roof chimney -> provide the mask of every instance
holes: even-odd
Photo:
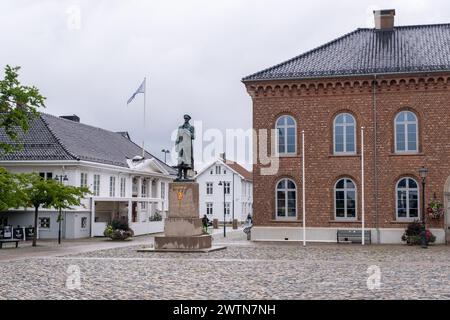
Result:
[[[72,115],[68,116],[60,116],[60,118],[68,120],[75,122],[79,122],[78,123],[80,122],[80,118],[76,115]]]
[[[386,10],[375,10],[374,12],[375,24],[375,28],[376,30],[385,31],[392,31],[394,27],[394,25],[395,9],[388,9]]]
[[[219,156],[221,160],[226,161],[226,154],[224,153],[220,153]]]

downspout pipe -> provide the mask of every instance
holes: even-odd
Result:
[[[373,74],[372,97],[373,107],[372,105],[374,128],[374,144],[373,148],[374,156],[374,169],[373,167],[374,175],[374,194],[375,216],[375,225],[377,237],[377,244],[380,244],[379,216],[378,199],[378,157],[377,151],[378,152],[377,146],[378,142],[378,133],[377,110],[377,74]]]

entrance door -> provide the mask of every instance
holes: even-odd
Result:
[[[137,222],[137,202],[133,202],[132,207],[132,222]]]

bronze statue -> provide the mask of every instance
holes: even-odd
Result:
[[[193,141],[195,138],[195,128],[189,124],[190,116],[186,114],[184,117],[185,123],[178,128],[177,138],[175,143],[177,148],[175,149],[178,154],[178,162],[177,166],[178,170],[178,175],[177,180],[182,181],[189,180],[187,173],[189,169],[194,170],[193,145]]]

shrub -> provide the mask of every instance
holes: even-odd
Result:
[[[402,241],[403,241],[410,245],[417,245],[421,244],[421,235],[423,227],[422,223],[416,220],[408,224],[407,228],[402,236]],[[436,241],[436,237],[432,234],[430,230],[426,230],[426,234],[425,234],[427,242],[428,243],[433,243]]]
[[[129,226],[128,221],[124,220],[114,220],[105,228],[104,235],[105,236],[110,238],[113,240],[125,240],[134,236],[134,232]]]
[[[159,212],[155,212],[154,215],[149,218],[149,221],[162,221],[162,216]]]

